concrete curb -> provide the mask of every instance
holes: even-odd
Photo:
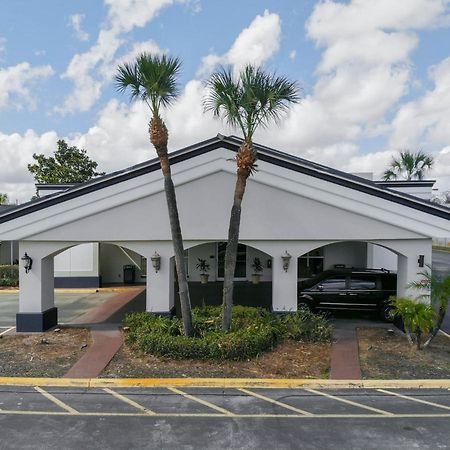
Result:
[[[0,377],[0,386],[42,386],[95,388],[146,387],[150,388],[157,387],[200,387],[223,388],[306,388],[318,389],[365,388],[374,389],[383,388],[398,389],[402,388],[407,389],[450,389],[450,379],[432,380],[336,380],[304,379],[269,379],[235,378],[123,378],[119,379],[95,378],[80,379],[76,378],[40,378],[18,377]]]
[[[117,287],[91,288],[56,288],[54,293],[67,294],[86,294],[102,292],[127,292],[141,287],[138,285],[129,285],[131,286]],[[0,289],[0,294],[11,294],[15,293],[16,294],[21,291],[18,289],[3,289],[5,290]]]

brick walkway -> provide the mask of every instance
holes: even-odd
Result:
[[[85,326],[91,330],[92,344],[87,351],[64,376],[66,378],[93,378],[98,377],[114,356],[123,344],[122,334],[117,323],[114,323],[117,319],[118,312],[124,309],[141,294],[146,290],[142,287],[123,292],[106,301],[97,307],[79,317],[70,324],[73,325],[81,325]],[[110,322],[113,317],[113,323]]]
[[[356,329],[354,326],[342,326],[338,322],[334,324],[333,341],[331,356],[331,366],[330,377],[331,379],[360,380],[362,375],[360,366],[358,345]]]

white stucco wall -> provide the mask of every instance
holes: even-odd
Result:
[[[132,259],[131,261],[118,246],[110,244],[101,243],[99,249],[100,271],[100,275],[102,278],[102,283],[123,283],[123,265],[135,265],[136,275],[135,282],[145,282],[145,277],[141,277],[142,272],[139,269],[138,265],[141,266],[141,255],[127,248],[124,249]]]
[[[59,254],[54,257],[54,268],[56,277],[97,277],[99,274],[98,243],[87,243],[72,247]]]
[[[366,267],[367,257],[367,244],[364,242],[344,242],[333,244],[324,247],[324,270],[333,269],[336,264],[343,264],[347,267]]]

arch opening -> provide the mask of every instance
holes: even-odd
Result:
[[[191,301],[192,307],[205,306],[217,306],[222,304],[222,297],[224,270],[224,262],[226,242],[214,241],[189,247],[185,252],[185,261],[187,270]],[[238,249],[233,297],[235,305],[271,307],[272,303],[272,257],[268,254],[251,246],[240,243]],[[180,314],[179,296],[176,294],[176,313]],[[178,292],[177,285],[174,292]]]

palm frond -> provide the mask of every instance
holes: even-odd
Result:
[[[212,74],[207,83],[209,92],[204,102],[205,111],[213,111],[214,116],[223,117],[231,127],[240,127],[246,141],[251,141],[254,133],[259,126],[266,127],[272,122],[278,122],[282,114],[287,111],[290,104],[300,101],[299,91],[296,83],[291,81],[284,77],[278,77],[273,74],[269,74],[259,67],[247,64],[235,78],[230,68],[222,68],[217,72]]]
[[[177,58],[172,57],[165,55],[152,55],[147,53],[143,53],[139,55],[134,63],[126,63],[118,67],[118,72],[115,77],[117,90],[122,93],[130,89],[130,100],[142,100],[148,103],[154,115],[159,115],[160,106],[166,107],[170,106],[179,94],[177,79],[179,75],[181,67],[181,61]]]

